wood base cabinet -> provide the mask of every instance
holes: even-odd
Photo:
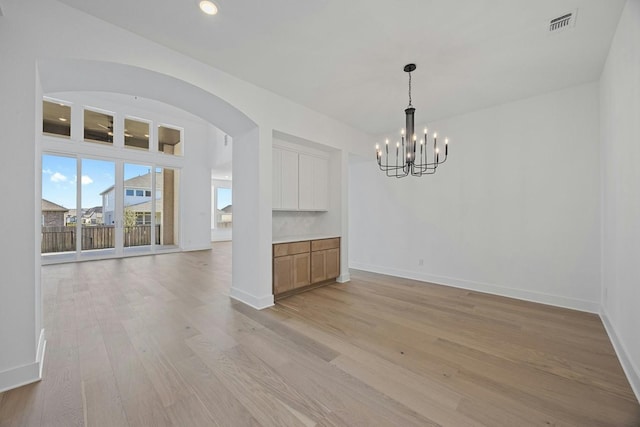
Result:
[[[277,244],[273,244],[273,292],[276,299],[315,287],[322,283],[332,281],[340,275],[340,238],[314,240]]]
[[[339,277],[340,254],[339,247],[340,241],[339,237],[334,239],[325,239],[310,242],[312,250],[311,255],[311,283],[314,284]]]
[[[274,295],[290,291],[310,284],[310,241],[274,245],[273,250],[273,287]]]

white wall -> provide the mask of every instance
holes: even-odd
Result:
[[[603,195],[602,202],[603,210],[602,317],[637,396],[640,400],[640,282],[640,148],[640,1],[628,1],[621,17],[600,82],[600,112],[603,167],[602,171]]]
[[[34,142],[38,139],[42,89],[49,92],[67,90],[108,90],[119,87],[122,93],[145,92],[136,94],[171,103],[188,111],[199,110],[201,116],[235,138],[234,151],[241,142],[246,142],[237,170],[246,169],[252,172],[233,181],[236,189],[244,189],[240,198],[237,190],[234,211],[236,224],[245,222],[248,226],[239,236],[234,232],[233,286],[232,296],[259,307],[272,303],[271,284],[271,136],[274,129],[331,146],[357,152],[364,149],[368,136],[343,124],[190,58],[54,1],[49,0],[3,1],[3,14],[0,18],[0,92],[3,98],[0,107],[1,143],[11,147],[11,156],[0,156],[0,179],[8,185],[3,186],[3,205],[18,207],[28,214],[16,217],[13,209],[0,210],[0,230],[4,243],[0,261],[0,389],[37,379],[41,360],[38,350],[42,331],[37,227],[40,192],[40,160]],[[207,187],[192,197],[209,197],[210,174],[208,170],[201,178]],[[150,87],[158,82],[169,82],[161,89]],[[209,225],[209,214],[201,217]],[[249,120],[257,128],[246,127]],[[123,66],[129,67],[124,78]],[[109,61],[104,64],[90,61]]]
[[[596,312],[599,306],[600,268],[599,154],[598,95],[596,84],[588,84],[479,111],[431,124],[429,128],[451,139],[449,160],[431,177],[397,179],[385,177],[374,162],[374,149],[366,161],[355,161],[351,163],[349,196],[350,267],[385,273]]]

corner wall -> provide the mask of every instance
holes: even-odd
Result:
[[[640,400],[640,262],[640,155],[640,1],[629,0],[624,9],[600,81],[600,104],[602,172],[602,255],[602,318],[636,395]]]
[[[435,175],[420,178],[388,179],[375,165],[373,147],[370,159],[351,162],[349,199],[350,267],[594,312],[598,312],[600,295],[600,238],[598,86],[592,83],[482,110],[429,125],[430,129],[450,138],[450,157]]]

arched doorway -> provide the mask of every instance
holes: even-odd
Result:
[[[271,205],[262,200],[259,175],[256,171],[262,166],[257,154],[261,141],[271,135],[271,129],[260,129],[257,123],[229,103],[213,94],[185,81],[147,69],[129,65],[98,61],[69,59],[52,59],[39,61],[40,93],[83,91],[108,92],[145,97],[174,106],[197,116],[219,128],[234,139],[234,163],[241,160],[244,173],[234,177],[235,196],[234,203],[234,221],[238,231],[233,238],[233,276],[230,296],[256,308],[264,308],[273,304],[271,285],[271,222]]]

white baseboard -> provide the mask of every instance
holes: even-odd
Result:
[[[625,346],[617,334],[603,306],[601,309],[600,316],[620,362],[638,401],[640,402],[640,369],[634,364],[634,359],[630,357],[628,352]]]
[[[594,302],[555,295],[539,293],[531,291],[503,287],[496,285],[441,276],[435,276],[412,271],[384,267],[356,262],[350,262],[350,268],[421,281],[498,295],[523,300],[566,308],[598,314],[600,313],[600,306],[598,302]]]
[[[207,245],[201,246],[197,246],[183,247],[182,250],[183,252],[196,251],[207,250],[211,250],[211,245],[209,244]]]
[[[42,329],[40,334],[35,362],[0,372],[0,393],[12,389],[38,381],[42,379],[42,372],[44,364],[44,359],[46,344],[44,329]]]
[[[336,282],[341,283],[345,283],[350,281],[351,280],[349,272],[344,274],[341,274],[336,280]]]
[[[242,290],[231,287],[229,296],[234,299],[252,307],[259,310],[270,307],[274,305],[274,299],[273,295],[269,295],[261,297],[257,297],[246,292]]]

